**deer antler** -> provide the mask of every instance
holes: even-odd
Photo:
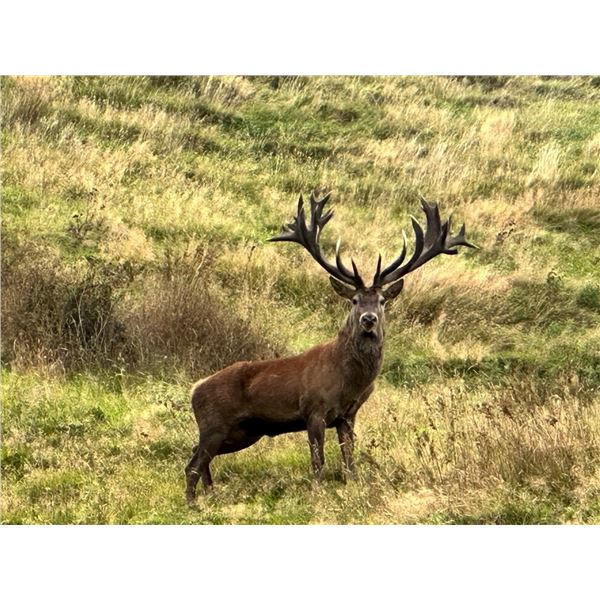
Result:
[[[415,233],[415,247],[412,257],[403,265],[407,248],[406,236],[403,231],[403,247],[399,256],[389,265],[381,271],[381,254],[379,257],[376,271],[373,282],[373,287],[381,287],[399,280],[407,274],[415,270],[439,254],[457,254],[456,246],[477,247],[465,239],[465,225],[463,224],[458,234],[454,238],[451,234],[451,219],[441,222],[438,205],[434,203],[430,204],[422,197],[421,202],[427,221],[425,234],[419,223],[411,216],[413,228]]]
[[[304,247],[316,261],[320,265],[333,277],[358,289],[365,288],[364,283],[353,260],[351,260],[352,272],[343,264],[340,254],[340,240],[336,247],[336,265],[331,264],[323,257],[319,242],[319,237],[323,228],[333,216],[333,209],[323,214],[323,209],[331,194],[327,194],[319,201],[313,191],[310,197],[310,206],[311,210],[310,227],[306,224],[306,217],[302,195],[299,196],[297,214],[291,223],[284,225],[280,235],[271,238],[267,241],[286,241],[298,243]]]

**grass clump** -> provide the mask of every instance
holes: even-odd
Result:
[[[590,309],[596,311],[600,311],[600,285],[593,283],[586,283],[579,291],[577,295],[576,302],[578,306]]]

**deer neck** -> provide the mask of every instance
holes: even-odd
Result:
[[[346,377],[360,387],[370,385],[377,376],[381,367],[383,356],[384,335],[383,330],[376,338],[365,336],[359,328],[353,326],[353,323],[349,317],[345,324],[339,332],[336,341],[340,357],[340,363],[345,371]]]

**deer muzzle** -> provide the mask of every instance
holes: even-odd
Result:
[[[360,318],[360,324],[362,328],[366,331],[372,331],[377,324],[378,319],[376,314],[369,312],[362,314]]]

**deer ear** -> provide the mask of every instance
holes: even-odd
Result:
[[[384,298],[386,302],[393,299],[400,293],[403,288],[404,284],[404,280],[400,278],[400,280],[396,282],[382,292]]]
[[[347,286],[336,279],[330,276],[329,279],[332,286],[335,292],[342,297],[351,300],[354,296],[356,294],[356,290],[354,288]]]

